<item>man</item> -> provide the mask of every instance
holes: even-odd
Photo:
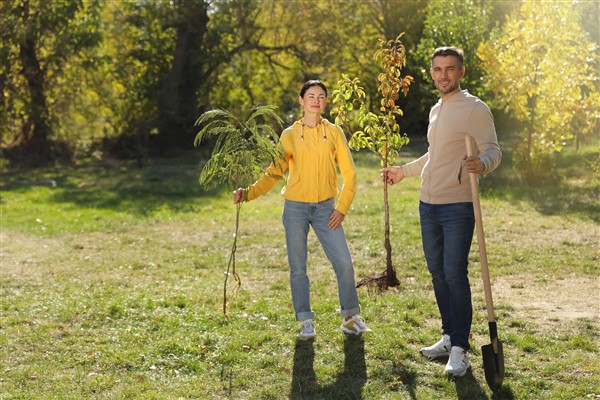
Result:
[[[419,211],[424,254],[432,279],[434,291],[442,322],[442,339],[433,345],[420,350],[422,355],[431,359],[449,357],[445,372],[454,376],[464,376],[470,366],[467,354],[472,318],[471,290],[468,275],[468,258],[475,224],[469,177],[468,173],[485,174],[492,172],[500,163],[502,155],[498,144],[492,115],[486,104],[460,87],[460,81],[465,72],[462,49],[454,47],[443,47],[435,50],[431,58],[430,74],[441,97],[430,111],[427,137],[429,145],[427,153],[415,160],[404,165],[385,168],[381,170],[383,178],[392,186],[406,177],[421,175]],[[466,157],[465,135],[469,135],[474,139],[476,155]]]

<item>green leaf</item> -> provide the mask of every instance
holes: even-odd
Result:
[[[199,182],[203,187],[207,187],[217,182],[226,183],[237,187],[249,185],[261,176],[268,165],[276,162],[281,156],[281,152],[274,142],[278,136],[271,124],[281,125],[282,119],[276,114],[276,107],[269,105],[256,105],[248,112],[245,120],[241,121],[225,110],[210,110],[198,118],[197,125],[205,125],[195,138],[195,145],[207,137],[214,135],[217,139],[211,157],[200,172]]]

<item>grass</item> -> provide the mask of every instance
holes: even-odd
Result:
[[[221,314],[223,276],[230,250],[236,213],[228,190],[201,191],[197,184],[199,166],[196,153],[173,159],[152,160],[142,171],[127,162],[86,164],[76,167],[3,172],[2,182],[2,230],[0,346],[1,354],[1,399],[135,399],[449,399],[584,399],[600,397],[598,278],[598,176],[586,169],[571,173],[574,154],[565,153],[557,164],[555,183],[529,187],[513,179],[509,161],[495,174],[482,180],[482,205],[500,339],[504,342],[506,373],[503,390],[492,394],[484,380],[480,346],[489,343],[476,243],[470,258],[475,313],[472,334],[472,371],[464,379],[448,380],[443,374],[443,362],[430,362],[419,357],[417,349],[439,339],[439,319],[421,249],[417,210],[419,179],[409,179],[391,190],[393,258],[402,286],[382,293],[360,288],[362,312],[373,331],[362,338],[346,338],[340,333],[335,277],[315,237],[311,233],[309,265],[318,338],[314,343],[297,340],[298,324],[293,317],[281,220],[282,200],[277,190],[243,207],[237,257],[242,286],[236,293],[230,292],[229,320]],[[360,189],[345,224],[358,279],[384,270],[381,193],[377,163],[367,154],[356,155]],[[577,159],[598,160],[597,147],[587,146]],[[416,154],[403,153],[407,160]]]

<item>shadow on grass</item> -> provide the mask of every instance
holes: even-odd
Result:
[[[193,154],[184,154],[180,157],[155,159],[143,168],[138,168],[133,162],[123,161],[106,161],[71,167],[31,170],[3,177],[2,191],[32,189],[42,186],[53,188],[50,200],[56,203],[71,203],[82,207],[114,210],[140,216],[147,215],[158,208],[167,207],[174,211],[192,211],[192,203],[204,199],[221,196],[224,187],[217,187],[211,190],[204,190],[199,186],[198,178],[202,166]]]
[[[464,400],[489,399],[485,390],[473,375],[472,373],[472,369],[468,369],[466,375],[462,377],[458,378],[454,378],[450,377],[447,379],[453,379],[455,382],[456,391],[457,395],[457,399]]]
[[[83,165],[60,168],[31,169],[2,174],[1,191],[21,190],[41,186],[51,187],[54,191],[51,199],[57,203],[72,203],[84,207],[114,210],[144,216],[159,208],[167,206],[174,211],[193,211],[192,202],[221,196],[225,187],[221,185],[211,190],[202,190],[197,180],[203,164],[197,152],[185,152],[176,157],[153,159],[143,168],[138,168],[134,161],[118,161],[104,160]],[[498,170],[481,180],[481,192],[483,197],[493,197],[516,203],[525,201],[533,205],[536,210],[546,215],[574,215],[600,223],[600,204],[597,200],[600,193],[598,178],[593,171],[592,165],[598,162],[598,150],[569,154],[561,154],[544,179],[521,179],[513,166],[512,156],[509,150],[505,150],[503,160]],[[400,153],[404,161],[420,156],[426,149],[426,143],[423,138],[412,138],[410,145]],[[354,152],[355,163],[377,170],[381,167],[378,158],[368,151]]]
[[[486,400],[490,399],[493,400],[514,400],[515,398],[510,388],[504,387],[494,392],[491,398],[488,395],[485,389],[474,376],[471,369],[468,369],[467,374],[463,377],[458,378],[448,377],[448,379],[454,380],[457,394],[457,399],[462,400],[479,400],[477,399]]]
[[[495,391],[491,398],[493,400],[513,400],[516,398],[515,397],[511,389],[507,387],[503,387],[496,391]]]
[[[398,377],[404,388],[408,393],[411,399],[417,400],[416,392],[417,374],[415,370],[401,363],[398,366],[395,362],[393,365],[393,374]]]
[[[312,340],[307,341],[300,339],[296,340],[291,388],[290,399],[335,399],[339,398],[350,399],[362,399],[362,388],[367,381],[367,377],[364,347],[364,340],[361,336],[357,337],[347,335],[344,341],[344,368],[338,374],[334,383],[324,386],[320,386],[314,369],[314,344]]]
[[[539,212],[545,215],[572,215],[582,217],[597,223],[600,222],[600,204],[597,200],[600,193],[600,187],[598,177],[594,174],[592,166],[598,159],[598,152],[590,152],[579,154],[562,154],[547,171],[545,176],[536,178],[519,176],[513,165],[511,155],[508,151],[499,169],[481,180],[481,194],[486,197],[494,197],[516,203],[523,201],[530,203]]]
[[[319,386],[316,374],[314,370],[314,341],[297,338],[295,348],[293,364],[292,378],[290,399],[302,399],[309,395],[314,395],[318,394]]]

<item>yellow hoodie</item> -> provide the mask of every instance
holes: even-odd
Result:
[[[321,202],[340,195],[336,209],[343,214],[347,214],[356,193],[357,184],[355,166],[344,133],[340,127],[323,118],[316,128],[310,128],[298,121],[282,132],[279,145],[282,150],[283,158],[276,164],[268,167],[264,176],[257,181],[246,190],[246,202],[255,199],[271,190],[276,183],[284,177],[284,173],[289,170],[286,184],[281,192],[284,198],[292,201],[313,203]],[[336,166],[337,161],[343,180],[341,195],[338,189],[338,176]]]

